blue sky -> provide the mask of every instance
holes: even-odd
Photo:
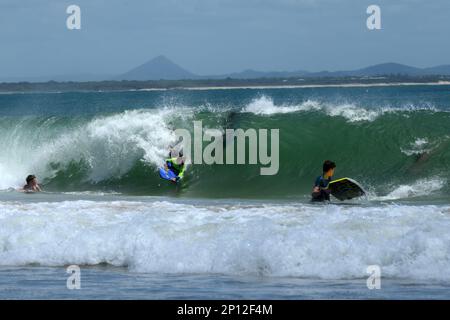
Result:
[[[369,0],[136,0],[130,1],[108,0],[0,0],[0,77],[29,77],[78,73],[111,74],[122,73],[160,54],[165,55],[188,70],[201,75],[227,73],[250,68],[264,71],[277,70],[306,70],[311,71],[353,69],[384,62],[397,62],[422,67],[450,63],[450,0]],[[366,26],[366,8],[372,4],[380,5],[382,14],[382,30],[369,31]],[[81,7],[82,30],[67,30],[66,25],[66,8],[73,3]]]

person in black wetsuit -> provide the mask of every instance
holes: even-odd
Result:
[[[329,160],[326,160],[323,165],[323,175],[319,176],[316,180],[313,188],[312,197],[311,201],[315,201],[321,202],[326,201],[330,201],[330,190],[327,188],[332,179],[336,165],[335,163]]]

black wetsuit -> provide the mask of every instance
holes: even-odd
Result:
[[[318,192],[313,192],[311,201],[321,201],[319,202],[326,201],[330,201],[330,191],[331,190],[327,189],[330,182],[331,182],[332,178],[325,179],[323,176],[319,176],[316,180],[314,186],[315,187],[319,187],[320,191]]]

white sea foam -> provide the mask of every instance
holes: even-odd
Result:
[[[392,205],[373,207],[348,206],[276,205],[207,205],[199,206],[161,201],[149,202],[106,202],[77,201],[73,202],[31,203],[0,202],[0,265],[20,266],[35,263],[40,265],[59,266],[71,264],[88,265],[107,263],[118,266],[127,266],[131,271],[159,273],[214,273],[238,275],[285,276],[330,279],[365,278],[367,265],[379,264],[382,270],[383,277],[450,280],[450,207],[429,205],[419,206]]]
[[[449,140],[450,136],[443,136],[436,139],[429,140],[431,139],[425,137],[417,138],[412,142],[408,144],[408,146],[400,148],[401,152],[407,156],[418,155],[429,153],[438,148],[444,142]]]
[[[446,180],[438,177],[433,177],[431,178],[421,179],[411,184],[399,185],[395,189],[385,196],[381,196],[368,197],[372,200],[396,200],[403,199],[412,198],[431,195],[444,188],[446,184]]]
[[[429,146],[430,142],[427,138],[417,138],[414,142],[410,143],[408,147],[406,148],[401,148],[401,152],[409,156],[414,155],[418,155],[429,152],[432,150]]]
[[[286,104],[280,105],[276,105],[272,98],[263,95],[260,97],[253,100],[247,105],[243,109],[242,111],[259,115],[269,115],[302,112],[320,111],[332,117],[343,117],[349,122],[373,121],[385,114],[399,112],[411,112],[423,110],[436,112],[437,109],[429,105],[420,106],[406,105],[400,108],[398,107],[382,107],[373,109],[361,107],[351,103],[336,104],[316,101],[317,100],[308,100],[300,104],[292,105]]]
[[[284,105],[278,106],[274,104],[273,100],[269,97],[265,96],[262,96],[258,98],[251,101],[243,110],[243,112],[253,113],[259,115],[265,115],[280,114],[297,112],[302,111],[321,110],[320,104],[317,101],[309,100],[299,105]]]

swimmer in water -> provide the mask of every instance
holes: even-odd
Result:
[[[28,192],[41,192],[42,190],[38,183],[38,181],[35,175],[29,175],[26,179],[26,183],[27,183],[22,189],[21,191]]]

